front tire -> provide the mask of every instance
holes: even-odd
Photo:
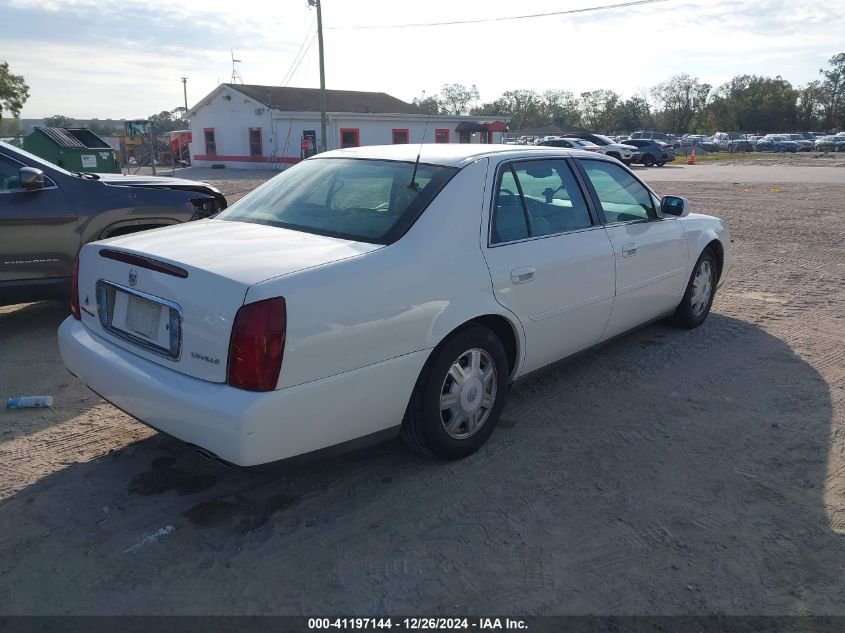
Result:
[[[492,434],[503,408],[509,381],[509,368],[504,347],[496,335],[485,327],[473,325],[458,332],[438,347],[427,362],[419,377],[407,409],[401,428],[401,436],[415,453],[451,460],[466,457],[480,448]]]
[[[655,162],[655,158],[652,154],[647,154],[643,157],[642,161],[643,165],[647,167],[651,167],[654,166]]]
[[[708,315],[714,298],[717,280],[717,262],[712,250],[708,248],[701,255],[696,263],[690,278],[684,295],[674,314],[672,319],[675,324],[686,329],[692,329],[702,324]]]

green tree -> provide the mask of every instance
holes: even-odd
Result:
[[[420,97],[413,99],[412,104],[419,108],[424,112],[428,114],[436,115],[441,113],[441,109],[440,102],[436,94],[428,97],[427,98],[424,90]]]
[[[550,89],[543,92],[541,106],[543,113],[543,117],[546,121],[558,126],[579,126],[581,122],[581,114],[578,104],[578,100],[573,93],[565,90],[554,89]]]
[[[20,136],[22,133],[21,123],[19,118],[9,118],[5,119],[0,119],[0,137],[9,137]]]
[[[70,117],[58,114],[43,119],[43,122],[46,127],[72,127],[76,125],[76,122]]]
[[[609,131],[629,133],[641,129],[648,129],[654,127],[654,119],[648,103],[643,97],[635,96],[617,104],[612,116],[612,124]]]
[[[15,118],[19,118],[21,109],[29,96],[29,86],[26,84],[22,75],[16,75],[10,72],[9,65],[5,60],[0,63],[0,121],[3,118],[4,110],[9,112]]]
[[[703,110],[706,105],[711,89],[709,84],[700,82],[698,78],[693,78],[686,74],[680,74],[672,77],[668,80],[653,87],[651,93],[660,105],[662,110],[662,130],[677,133],[687,133],[691,123],[696,114]]]
[[[594,132],[609,132],[613,124],[613,115],[620,100],[619,94],[611,90],[600,89],[582,93],[580,101],[582,115],[582,119]]]
[[[182,113],[184,113],[184,107],[177,107],[173,109],[149,116],[148,119],[152,126],[154,133],[158,134],[171,131],[181,130],[186,128],[186,123],[182,117]]]
[[[521,89],[507,91],[503,93],[499,100],[501,107],[505,115],[510,117],[510,127],[516,130],[534,126],[543,123],[542,108],[542,100],[535,91]]]
[[[736,76],[717,90],[709,108],[716,128],[728,131],[756,131],[777,132],[794,130],[797,126],[797,92],[789,83],[780,77],[770,78],[753,75]]]
[[[829,60],[830,69],[826,70],[820,70],[823,80],[821,85],[822,107],[824,114],[824,124],[828,129],[845,127],[845,53],[839,53]]]
[[[797,119],[798,129],[807,130],[813,130],[817,129],[821,126],[824,115],[823,103],[824,99],[824,93],[820,81],[813,81],[797,91],[798,96],[797,105]]]
[[[463,115],[468,113],[479,99],[479,93],[477,88],[474,84],[468,88],[461,84],[453,83],[443,85],[440,94],[440,106],[442,113],[452,115]]]

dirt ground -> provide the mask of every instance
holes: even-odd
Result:
[[[283,464],[250,471],[228,469],[126,417],[79,384],[61,367],[54,333],[67,308],[52,302],[0,309],[0,394],[52,394],[56,404],[48,410],[0,411],[0,614],[488,614],[845,614],[845,247],[845,168],[839,183],[747,183],[740,164],[726,180],[665,182],[673,172],[664,169],[656,188],[690,197],[698,210],[723,216],[732,228],[736,261],[728,283],[719,293],[707,323],[692,332],[655,324],[515,386],[498,429],[482,451],[459,463],[437,463],[416,458],[397,441],[331,460],[302,465]],[[233,200],[258,182],[248,178],[219,182]]]

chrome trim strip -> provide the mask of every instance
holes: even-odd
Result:
[[[527,242],[566,235],[604,229],[604,225],[591,225],[593,226],[576,229],[550,234],[538,235],[506,242],[498,242],[492,245],[488,244],[487,248],[491,249],[518,243]]]
[[[151,353],[173,361],[180,361],[183,343],[183,320],[184,314],[181,306],[171,301],[108,281],[100,279],[96,284],[97,291],[96,295],[99,319],[102,327],[116,337],[127,341]],[[113,290],[136,296],[140,298],[169,308],[171,312],[171,324],[174,311],[177,317],[179,326],[177,351],[174,353],[112,326],[110,321],[105,315],[100,303],[101,294],[100,288]],[[109,306],[105,306],[106,315],[109,311]]]

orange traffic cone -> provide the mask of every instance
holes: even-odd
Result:
[[[696,159],[695,148],[693,147],[688,163],[690,165],[696,165]]]

